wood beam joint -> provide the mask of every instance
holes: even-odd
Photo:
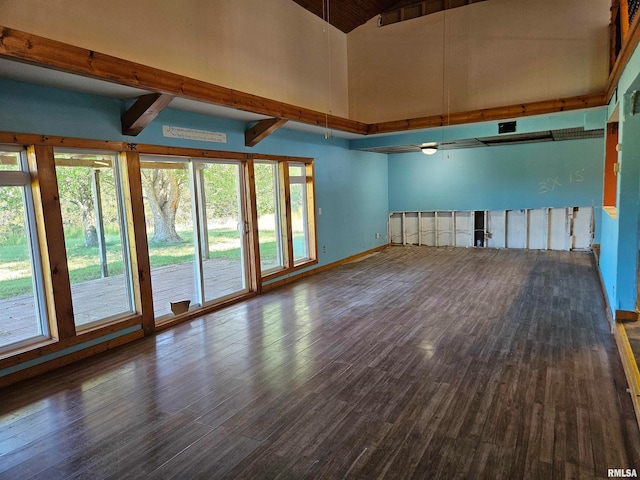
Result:
[[[144,130],[156,117],[163,109],[167,107],[174,97],[173,95],[157,93],[153,93],[138,97],[134,104],[121,116],[122,130],[123,135],[136,136]]]
[[[277,130],[287,122],[287,118],[279,118],[272,118],[261,120],[245,131],[245,146],[250,147],[254,146]]]

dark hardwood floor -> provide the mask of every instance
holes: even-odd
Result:
[[[591,254],[583,253],[413,247],[392,247],[369,257],[326,272],[53,373],[0,390],[0,478],[22,479],[95,478],[261,479],[342,478],[498,479],[607,478],[607,468],[640,468],[640,437],[616,347],[604,314],[602,296]]]

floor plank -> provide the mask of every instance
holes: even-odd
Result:
[[[592,256],[588,253],[415,247],[392,247],[358,262],[350,263],[40,377],[0,390],[0,478],[236,478],[259,479],[341,478],[360,479],[393,478],[607,478],[607,468],[640,468],[640,437],[615,343],[606,322],[603,301]]]

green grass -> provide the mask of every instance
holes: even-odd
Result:
[[[30,264],[26,244],[0,246],[0,300],[30,293],[32,289]],[[75,236],[66,231],[67,256],[71,283],[75,284],[100,278],[99,247],[85,247],[82,233],[74,232]],[[153,243],[149,237],[149,255],[152,268],[191,262],[194,256],[193,231],[179,232],[183,240],[176,243]],[[238,232],[234,229],[211,229],[209,233],[209,253],[211,259],[240,260],[241,252],[238,246]],[[105,237],[109,275],[121,274],[123,270],[122,255],[119,235],[111,233]],[[260,231],[261,246],[260,250],[263,263],[274,263],[277,256],[276,236],[274,231]],[[297,252],[299,246],[294,245]]]

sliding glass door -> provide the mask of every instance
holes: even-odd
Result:
[[[141,171],[144,195],[155,318],[180,313],[191,307],[221,301],[228,297],[247,291],[245,224],[242,197],[243,185],[240,162],[213,162],[175,157],[141,156]]]
[[[247,285],[245,236],[246,224],[241,193],[243,188],[240,163],[211,163],[197,162],[196,166],[198,187],[202,197],[199,202],[200,210],[203,292],[205,302],[222,298],[246,290]]]

